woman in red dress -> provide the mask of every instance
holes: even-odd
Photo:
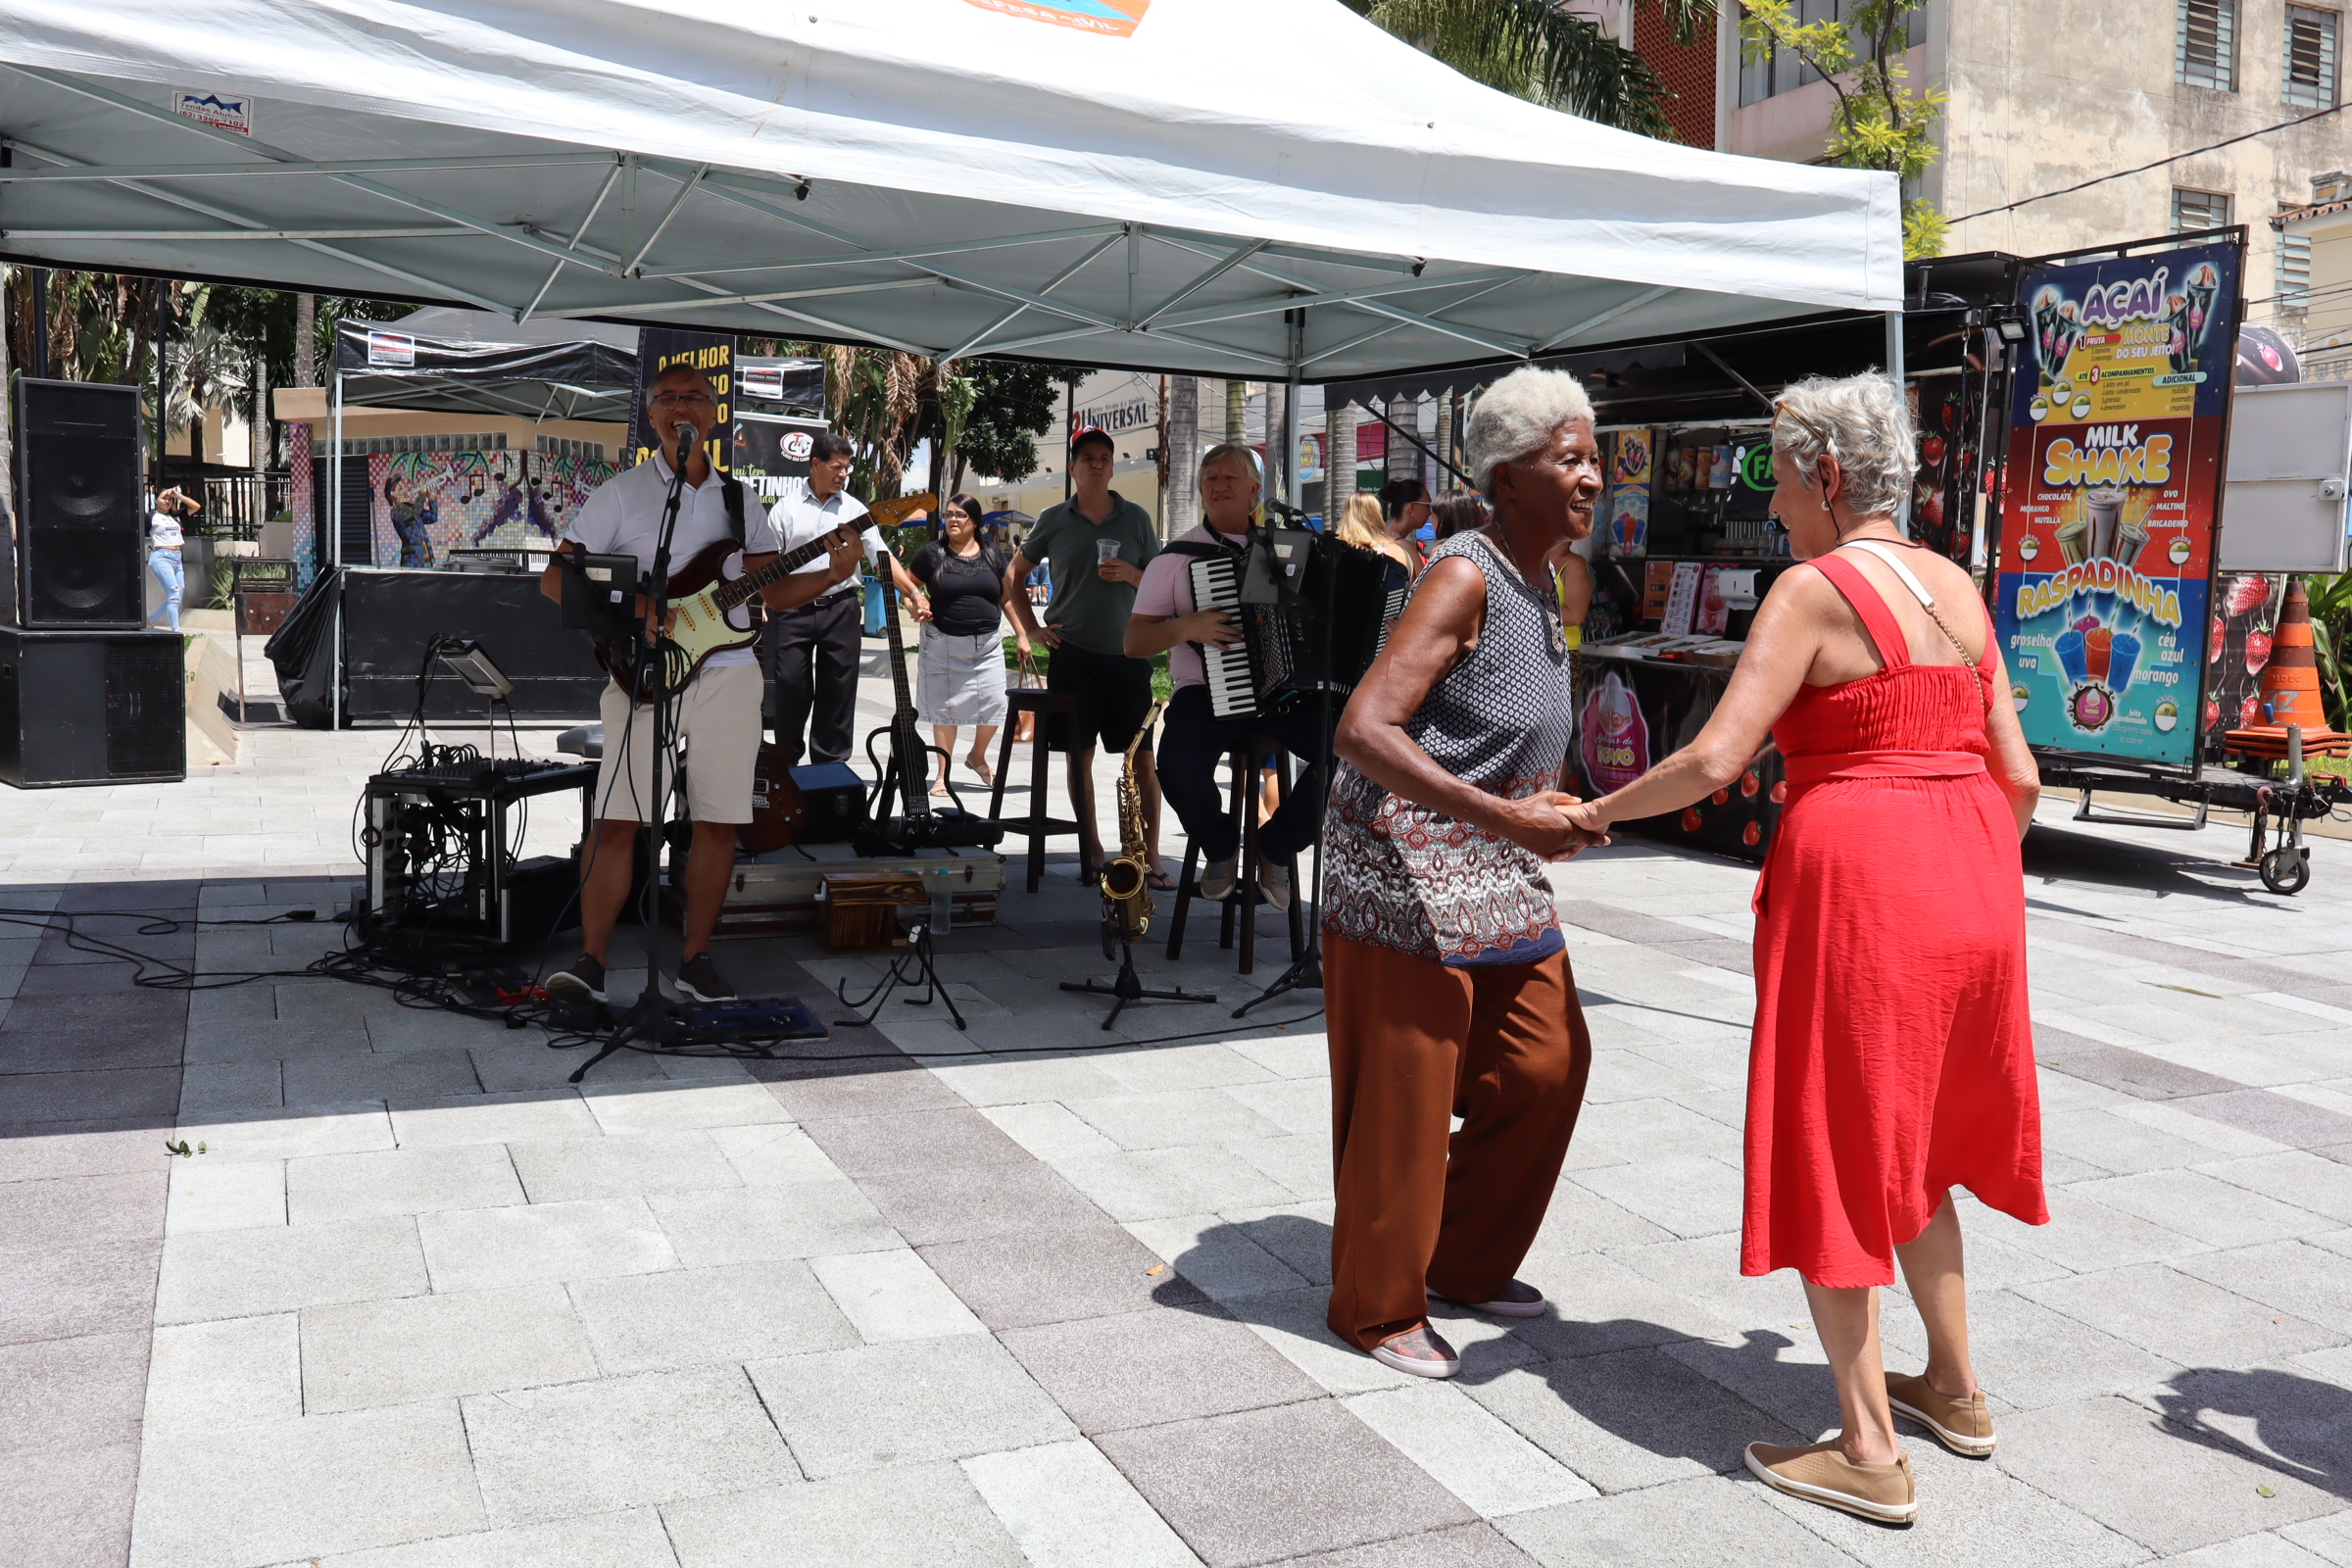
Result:
[[[1631,786],[1566,814],[1590,831],[1680,809],[1738,780],[1770,735],[1787,761],[1788,802],[1755,895],[1755,1012],[1745,1135],[1743,1275],[1797,1268],[1838,1387],[1843,1429],[1835,1442],[1794,1448],[1750,1445],[1746,1466],[1776,1490],[1883,1521],[1910,1522],[1918,1504],[1891,1419],[1899,1411],[1959,1454],[1986,1456],[1995,1446],[1990,1417],[1970,1361],[1955,1185],[2026,1223],[2046,1223],[2028,999],[2020,841],[2033,816],[2039,779],[2009,700],[2009,680],[1970,576],[1951,562],[1906,541],[1894,517],[1915,466],[1902,389],[1882,375],[1792,385],[1778,404],[1772,436],[1777,516],[1803,565],[1783,574],[1765,599],[1726,694],[1696,740]],[[1892,1283],[1898,1258],[1926,1327],[1931,1353],[1922,1376],[1886,1374],[1881,1357],[1877,1287]]]

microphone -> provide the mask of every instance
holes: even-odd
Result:
[[[688,451],[700,442],[700,432],[690,421],[679,420],[673,427],[673,434],[677,439],[680,452]]]

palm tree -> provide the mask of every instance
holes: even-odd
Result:
[[[1501,91],[1602,123],[1668,140],[1676,138],[1664,117],[1665,89],[1641,56],[1621,46],[1592,21],[1567,14],[1556,0],[1342,0],[1359,15],[1471,78]],[[1701,24],[1713,24],[1717,0],[1622,0],[1627,4],[1655,4],[1682,43],[1691,42]]]

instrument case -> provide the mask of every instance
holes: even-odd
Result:
[[[794,846],[737,861],[717,924],[717,935],[792,934],[824,935],[829,914],[819,896],[827,876],[919,874],[936,909],[945,895],[949,928],[995,925],[1004,881],[1004,857],[992,851],[956,853],[926,851],[904,857],[856,858],[847,845],[810,844],[806,858]],[[676,930],[682,917],[682,902],[675,887],[663,886],[662,906],[664,924]]]

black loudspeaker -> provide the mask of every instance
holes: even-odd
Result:
[[[44,632],[0,627],[0,781],[22,788],[127,782],[176,781],[186,777],[185,683],[181,638],[168,631],[109,633]]]
[[[139,395],[136,387],[23,378],[18,383],[16,410],[18,541],[14,612],[17,624],[31,629],[138,629],[144,625]]]

